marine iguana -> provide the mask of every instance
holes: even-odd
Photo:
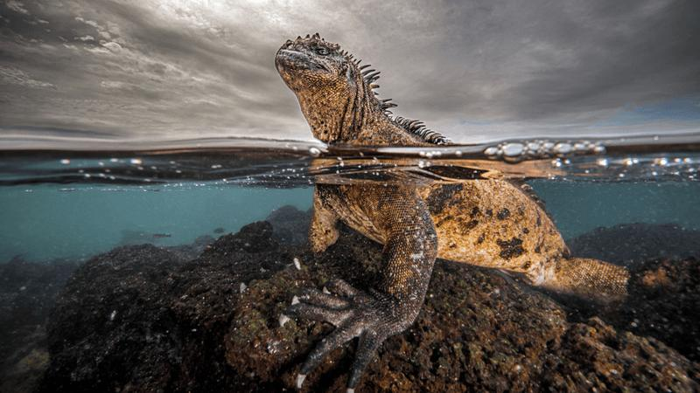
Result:
[[[340,221],[367,237],[383,245],[384,266],[379,286],[364,292],[337,278],[326,286],[331,293],[310,289],[294,299],[288,312],[293,315],[332,323],[337,328],[313,349],[300,369],[296,386],[301,387],[306,376],[321,363],[326,354],[356,337],[360,339],[348,384],[348,391],[353,392],[365,368],[385,339],[406,329],[414,322],[422,306],[436,258],[495,268],[521,276],[532,285],[606,302],[619,300],[625,296],[629,274],[625,268],[594,259],[573,258],[553,222],[525,185],[505,180],[474,180],[455,185],[412,185],[407,183],[382,185],[316,185],[309,241],[313,252],[322,252],[336,241],[339,234],[336,224]],[[379,100],[375,91],[379,72],[357,60],[337,45],[326,41],[317,34],[286,41],[275,56],[276,67],[287,86],[294,92],[315,137],[330,145],[338,144],[388,146],[431,146],[451,143],[446,137],[425,127],[422,122],[392,116],[389,109],[395,106],[390,100]]]

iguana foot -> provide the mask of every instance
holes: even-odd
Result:
[[[348,384],[348,393],[353,391],[374,354],[387,337],[405,330],[413,321],[416,313],[403,313],[400,302],[390,296],[373,290],[364,292],[354,288],[343,280],[337,279],[327,285],[329,292],[314,290],[308,290],[293,300],[293,304],[287,311],[290,315],[331,323],[337,328],[320,341],[307,357],[296,380],[297,388],[301,387],[306,376],[314,370],[328,353],[356,337],[360,337]]]

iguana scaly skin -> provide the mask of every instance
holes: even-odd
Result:
[[[294,315],[330,322],[337,328],[311,352],[301,369],[297,381],[299,388],[306,375],[318,365],[327,353],[356,337],[360,338],[348,386],[352,391],[376,350],[387,337],[403,331],[414,322],[422,306],[436,257],[502,270],[519,275],[534,285],[603,302],[617,301],[625,296],[629,274],[624,268],[593,259],[570,258],[568,249],[553,222],[524,184],[501,180],[475,180],[452,185],[421,185],[402,183],[347,185],[316,185],[314,197],[314,210],[309,239],[313,251],[322,252],[339,238],[336,223],[340,221],[371,239],[384,245],[385,264],[379,286],[368,291],[361,291],[340,280],[330,283],[330,294],[313,289],[306,291],[288,311]],[[394,105],[388,100],[379,100],[374,91],[378,73],[365,67],[335,44],[328,43],[316,34],[284,43],[276,55],[276,66],[285,83],[294,92],[315,137],[329,144],[389,146],[427,146],[450,143],[445,137],[424,127],[421,122],[391,117],[388,109]]]

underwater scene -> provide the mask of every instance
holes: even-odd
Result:
[[[3,151],[0,172],[0,379],[2,392],[105,391],[293,391],[308,353],[335,328],[322,312],[293,310],[305,299],[324,298],[340,280],[364,292],[381,285],[381,271],[392,263],[384,257],[386,240],[356,221],[361,213],[349,211],[336,224],[337,234],[321,251],[312,224],[338,192],[371,211],[410,211],[414,203],[425,203],[437,233],[437,257],[422,306],[413,324],[386,339],[369,362],[356,387],[357,391],[697,391],[700,378],[700,194],[698,141],[689,136],[681,143],[656,139],[589,141],[507,141],[500,144],[425,148],[331,148],[312,143],[228,140],[226,148],[174,148],[165,150],[63,151]],[[303,391],[345,391],[358,350],[352,340],[328,353],[304,381]],[[558,246],[566,259],[586,266],[579,270],[555,259]],[[488,200],[470,200],[485,186]],[[527,200],[511,194],[510,185],[525,192]],[[531,272],[542,263],[545,277]],[[417,194],[422,201],[401,205]]]

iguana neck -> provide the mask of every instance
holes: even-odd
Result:
[[[315,136],[330,145],[397,146],[427,146],[431,145],[412,134],[392,121],[378,105],[373,96],[374,92],[358,79],[354,89],[345,89],[341,91],[327,88],[307,92],[299,97],[301,109]]]

